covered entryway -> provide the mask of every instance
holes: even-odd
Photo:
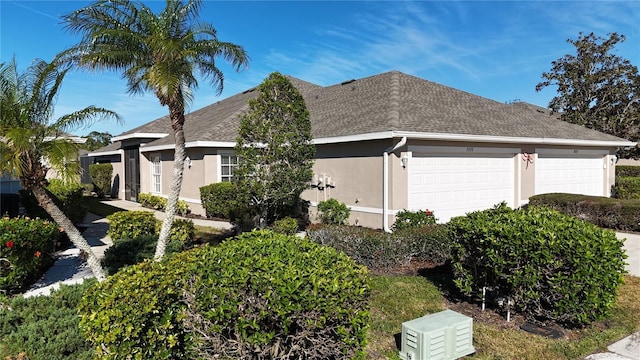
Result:
[[[606,154],[598,153],[590,153],[584,150],[582,152],[564,151],[549,149],[536,149],[538,154],[535,166],[535,194],[556,193],[568,193],[598,196],[608,196],[608,192],[605,187],[606,167]]]
[[[490,208],[503,201],[513,208],[516,195],[515,156],[517,149],[460,148],[440,147],[415,147],[412,152],[412,157],[408,164],[409,173],[408,186],[408,206],[410,210],[431,209],[440,222],[447,222],[451,217],[463,215],[468,212]]]

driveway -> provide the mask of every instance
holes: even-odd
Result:
[[[617,237],[620,239],[626,239],[624,243],[624,247],[628,256],[626,260],[627,264],[626,269],[630,275],[640,277],[640,234],[630,233],[616,232]]]

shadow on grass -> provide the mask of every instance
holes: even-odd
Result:
[[[469,299],[455,286],[454,279],[453,270],[450,264],[446,262],[446,264],[441,265],[430,268],[423,268],[418,271],[418,275],[432,282],[446,299],[453,302],[468,301]]]
[[[83,199],[84,204],[88,209],[89,212],[97,215],[102,217],[106,217],[116,212],[122,211],[122,209],[106,204],[110,199],[100,199],[96,197],[90,196],[84,196]]]

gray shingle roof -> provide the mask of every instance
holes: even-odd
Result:
[[[289,76],[290,81],[297,87],[303,96],[310,113],[314,139],[357,135],[388,131],[509,137],[611,141],[623,141],[623,139],[558,120],[556,116],[551,116],[547,110],[526,103],[505,104],[399,72],[393,71],[373,76],[330,86],[322,87]],[[247,100],[257,94],[251,89],[190,113],[186,116],[185,137],[187,142],[208,141],[235,142],[239,123],[239,114],[247,109]],[[122,135],[140,132],[170,132],[169,120],[166,116],[127,132]],[[150,143],[149,146],[173,144],[173,137],[169,136]]]

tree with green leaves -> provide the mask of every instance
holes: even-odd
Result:
[[[110,144],[111,142],[112,134],[105,132],[91,131],[85,138],[87,139],[84,145],[84,149],[89,151],[93,151],[101,148]]]
[[[224,77],[215,60],[220,57],[233,65],[237,72],[248,64],[248,57],[242,46],[219,41],[214,27],[200,20],[201,0],[167,0],[165,8],[157,14],[141,2],[126,0],[98,0],[85,7],[64,16],[67,30],[81,35],[81,42],[61,55],[67,60],[80,67],[92,70],[110,70],[121,71],[128,84],[128,93],[137,94],[149,91],[155,94],[161,105],[168,107],[175,144],[173,173],[163,222],[154,259],[159,261],[164,255],[174,217],[181,188],[185,155],[185,139],[184,134],[185,108],[192,99],[193,92],[198,86],[196,71],[216,88],[219,95],[222,91]]]
[[[287,208],[295,207],[303,190],[307,188],[312,176],[312,170],[315,147],[312,143],[310,116],[302,96],[286,77],[275,71],[257,87],[258,97],[248,101],[248,110],[242,114],[235,151],[239,158],[239,164],[234,176],[240,187],[249,197],[252,206],[256,208],[260,217],[259,227],[263,227],[268,223],[282,216],[281,211]]]
[[[114,112],[93,106],[53,119],[55,100],[63,80],[69,69],[55,62],[49,63],[42,60],[35,60],[26,71],[20,74],[15,60],[0,65],[0,160],[0,173],[8,173],[18,177],[23,188],[31,191],[40,205],[67,234],[73,244],[88,255],[87,262],[96,278],[101,281],[106,278],[99,261],[87,242],[72,222],[55,203],[45,188],[48,184],[47,173],[52,170],[65,181],[76,180],[81,170],[78,156],[81,145],[70,138],[66,132],[100,119],[114,118],[119,121],[120,117]]]
[[[549,86],[557,86],[557,95],[550,101],[549,106],[552,111],[560,114],[561,119],[568,122],[585,126],[589,128],[634,141],[638,141],[640,137],[640,77],[637,67],[628,60],[614,54],[614,49],[617,44],[625,41],[625,36],[613,33],[607,38],[598,37],[592,33],[586,35],[581,32],[577,40],[568,40],[576,49],[576,55],[567,55],[553,62],[551,70],[542,74],[544,80],[535,86],[537,91]],[[621,150],[618,155],[622,157],[638,157],[638,151],[634,149],[630,151]]]

